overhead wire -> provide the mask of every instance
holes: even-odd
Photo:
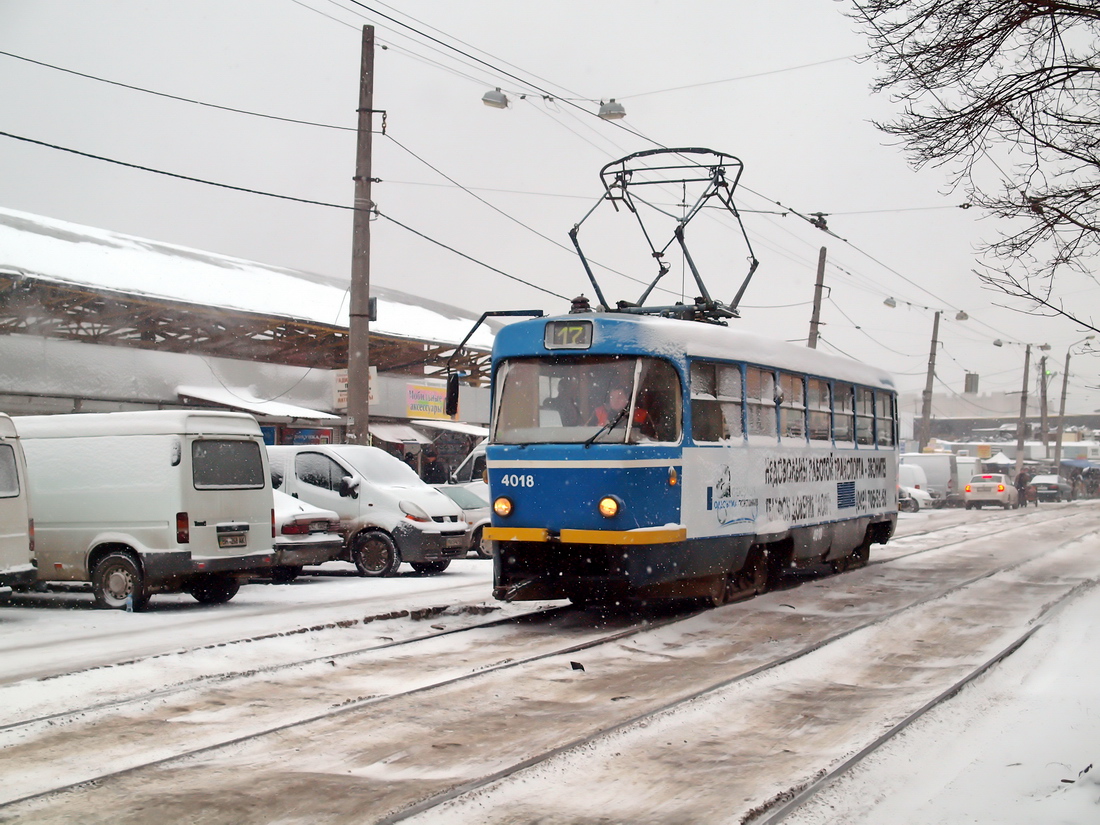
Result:
[[[355,131],[355,127],[349,127],[339,126],[311,121],[297,119],[264,114],[234,107],[224,106],[217,104],[213,104],[187,97],[159,92],[134,85],[109,80],[85,73],[72,70],[24,57],[8,52],[0,52],[0,54],[44,66],[49,68],[94,80],[129,89],[181,101],[251,116],[260,117],[269,119],[315,126],[323,128],[337,129],[348,131]],[[258,190],[239,187],[198,178],[174,173],[165,172],[136,164],[128,163],[103,157],[68,149],[43,142],[25,138],[7,133],[0,133],[6,136],[58,149],[91,158],[102,160],[131,168],[147,171],[196,182],[217,186],[228,189],[255,194],[263,195],[298,202],[323,206],[334,206],[338,208],[352,208],[350,207],[341,207],[335,204],[327,204],[323,202],[308,199],[265,192]],[[454,46],[425,33],[408,24],[396,19],[377,10],[358,0],[347,0],[355,5],[366,10],[372,14],[379,16],[395,24],[411,31],[419,37],[428,39],[436,43],[449,52],[453,52],[472,60],[480,66],[495,73],[503,71],[496,66]],[[834,233],[828,232],[836,238],[867,257],[875,263],[915,287],[928,294],[939,298],[916,282],[886,264],[874,256],[859,247],[850,241],[839,236]],[[821,228],[812,219],[777,200],[773,200],[762,194],[748,187],[742,187],[751,194],[768,201],[784,210],[784,214],[789,213],[800,217]],[[559,100],[591,117],[592,113],[567,98],[552,93],[544,89],[535,86],[542,94],[542,99],[548,101],[555,100]],[[516,222],[543,238],[549,240],[556,245],[570,251],[568,248],[540,232],[529,227],[483,199],[477,198],[482,202],[489,206],[503,215]],[[639,131],[628,127],[625,131],[662,148],[666,148],[660,142],[645,135]],[[299,0],[292,1],[303,7],[319,13],[335,22],[342,23],[343,22],[312,7],[299,2]],[[506,76],[510,77],[523,85],[533,85],[510,72],[503,72]],[[711,83],[733,82],[734,80],[743,79],[760,75],[750,75],[743,78],[730,78],[697,85],[711,85]],[[1001,335],[1006,334],[977,318],[973,320]],[[341,5],[333,0],[328,0],[334,5],[351,13],[359,15],[360,13],[353,9],[349,9],[345,6]],[[806,64],[806,66],[792,67],[782,70],[776,70],[776,72],[793,70],[819,64]],[[653,94],[665,91],[674,91],[677,89],[667,89],[665,90],[658,90],[648,93],[642,93],[632,96],[636,97],[642,94]],[[847,56],[843,58],[835,58],[825,62],[834,62],[849,59]],[[442,69],[450,70],[435,61],[428,61]],[[622,128],[624,124],[621,124],[616,121],[611,121],[612,125]],[[474,195],[471,190],[456,183],[461,188],[468,193]],[[473,78],[464,74],[465,78],[478,82]],[[645,283],[643,281],[625,276],[640,283]],[[887,349],[890,349],[876,341],[875,343]],[[420,56],[410,53],[410,55],[419,58]],[[924,207],[927,208],[947,208],[945,207]],[[923,307],[927,310],[931,310],[931,307]],[[588,99],[578,97],[577,99],[584,100]],[[860,213],[843,213],[846,214],[862,214]],[[574,132],[578,137],[582,137],[578,133]],[[891,211],[904,211],[902,210],[888,210]],[[440,30],[432,28],[435,32]],[[489,54],[479,49],[484,54]],[[615,273],[621,275],[625,273]],[[379,3],[384,6],[387,4]],[[386,6],[388,9],[393,7]],[[856,277],[849,272],[848,274]],[[468,48],[477,48],[471,46]],[[774,73],[769,72],[761,74]],[[532,95],[533,98],[538,95]],[[866,331],[862,330],[865,335]],[[352,25],[344,23],[344,25]],[[559,122],[559,125],[564,125]],[[595,144],[592,144],[596,149]],[[420,159],[423,162],[427,162]]]

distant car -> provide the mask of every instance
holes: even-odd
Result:
[[[450,498],[461,508],[465,520],[469,526],[467,534],[467,551],[473,550],[479,558],[492,558],[491,548],[483,538],[483,528],[491,522],[491,509],[488,501],[475,491],[466,486],[456,485],[440,485],[435,488]]]
[[[918,487],[903,487],[898,488],[907,495],[909,500],[907,508],[907,512],[918,512],[923,508],[930,508],[935,506],[933,496],[928,492]]]
[[[964,488],[963,497],[966,509],[979,508],[985,505],[998,505],[1006,509],[1019,507],[1018,492],[1006,475],[1000,474],[980,474],[973,476]]]
[[[1033,477],[1029,483],[1035,487],[1039,501],[1071,501],[1074,497],[1072,488],[1069,482],[1056,475],[1038,475]]]
[[[275,564],[270,573],[272,580],[282,583],[293,581],[301,573],[303,566],[321,564],[338,558],[343,549],[344,543],[338,515],[333,511],[315,507],[278,490],[273,490],[275,529],[274,547],[275,551]]]

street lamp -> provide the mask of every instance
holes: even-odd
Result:
[[[1059,413],[1059,420],[1057,429],[1054,458],[1055,471],[1060,474],[1061,466],[1061,458],[1064,428],[1065,402],[1066,400],[1070,358],[1072,347],[1095,338],[1095,335],[1088,335],[1078,341],[1074,342],[1067,347],[1064,368]]]
[[[495,90],[491,90],[485,93],[482,98],[482,102],[486,105],[495,108],[507,108],[509,104],[507,96],[501,91],[500,87],[496,87]]]
[[[607,120],[614,120],[623,118],[626,114],[625,108],[612,97],[607,103],[602,102],[598,112],[598,117]]]

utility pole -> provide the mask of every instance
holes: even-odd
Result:
[[[816,349],[818,338],[818,331],[823,288],[823,282],[827,248],[823,246],[820,248],[812,312],[808,342],[808,347]]]
[[[1059,415],[1054,452],[1054,457],[1055,471],[1060,474],[1061,470],[1061,459],[1064,428],[1065,406],[1066,400],[1071,346],[1067,348],[1064,368],[1060,402],[1059,407]]]
[[[930,442],[930,429],[931,407],[936,356],[938,345],[938,330],[941,311],[936,311],[934,315],[934,322],[925,387],[922,396],[922,413],[919,440],[919,451],[923,452]]]
[[[1047,395],[1047,387],[1046,366],[1047,358],[1045,355],[1041,357],[1038,370],[1040,378],[1040,386],[1041,434],[1040,439],[1043,446],[1043,452],[1045,458],[1047,455],[1047,440],[1048,418],[1047,410],[1048,406]]]
[[[1031,344],[1026,344],[1021,397],[1020,415],[1017,426],[1017,437],[1016,452],[1015,475],[1018,476],[1023,469],[1026,423],[1030,357]]]
[[[349,314],[347,439],[349,443],[369,445],[369,389],[370,251],[371,175],[374,62],[374,26],[363,26],[354,199],[353,228],[353,244]]]

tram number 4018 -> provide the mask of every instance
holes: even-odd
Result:
[[[506,474],[501,477],[501,485],[507,487],[533,487],[535,484],[533,475],[510,474]]]

